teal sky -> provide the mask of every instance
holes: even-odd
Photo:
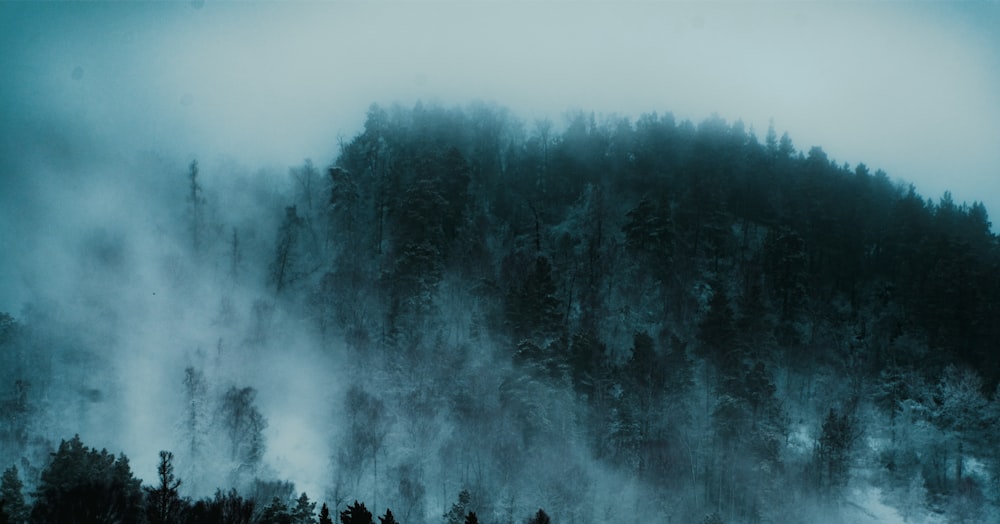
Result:
[[[837,162],[864,163],[916,184],[921,193],[936,200],[948,188],[957,201],[983,200],[995,216],[1000,205],[1000,3],[644,2],[439,2],[221,3],[211,1],[147,3],[0,3],[0,54],[4,177],[40,176],[42,170],[71,171],[90,162],[113,162],[149,152],[167,156],[234,159],[245,165],[285,168],[309,157],[322,164],[334,158],[338,137],[357,133],[369,103],[436,101],[449,104],[482,99],[510,107],[526,121],[547,116],[558,123],[567,109],[634,116],[655,109],[697,122],[715,113],[730,121],[741,119],[762,137],[771,118],[779,132],[788,131],[799,150],[819,145]]]

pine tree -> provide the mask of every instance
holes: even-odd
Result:
[[[392,513],[390,509],[387,508],[385,515],[378,517],[380,524],[398,524]]]
[[[330,511],[328,506],[325,502],[320,509],[318,524],[334,524],[330,516]]]
[[[533,517],[528,520],[528,524],[550,524],[551,520],[544,510],[539,509]]]
[[[371,512],[367,510],[364,504],[355,500],[354,504],[350,506],[344,511],[340,513],[340,519],[342,524],[374,524]]]
[[[8,522],[12,524],[22,524],[27,521],[28,513],[28,508],[25,502],[23,492],[23,484],[20,480],[18,470],[16,466],[12,466],[5,470],[0,481],[0,504],[2,504],[2,510],[0,510],[0,518],[6,517]]]
[[[294,524],[316,524],[316,519],[314,518],[316,502],[310,502],[307,493],[303,492],[296,501],[295,507],[291,509],[291,522]]]
[[[722,524],[724,522],[718,512],[714,512],[706,516],[702,521],[702,524]]]
[[[124,524],[140,523],[143,519],[143,496],[139,480],[133,477],[127,458],[121,454],[117,459],[105,450],[97,451],[84,446],[77,435],[69,441],[62,441],[50,464],[42,471],[39,486],[34,494],[35,502],[31,512],[31,521],[36,524],[46,524],[56,522],[72,522],[82,524],[97,524],[109,522],[118,522]]]
[[[147,521],[151,524],[172,524],[178,520],[183,504],[178,491],[181,481],[175,478],[173,472],[173,453],[166,451],[160,451],[160,462],[157,470],[160,483],[158,487],[149,487],[145,488],[147,500],[146,507]]]
[[[444,518],[447,524],[462,524],[464,521],[471,504],[471,493],[466,489],[464,489],[459,493],[458,500],[444,516]]]
[[[196,253],[201,250],[204,241],[205,221],[205,207],[206,203],[203,194],[202,188],[198,181],[198,176],[199,172],[197,160],[193,160],[189,166],[189,187],[187,199],[189,206],[190,218],[189,229],[191,234],[192,246]]]

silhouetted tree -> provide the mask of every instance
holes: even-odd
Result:
[[[23,491],[23,484],[19,476],[18,470],[16,466],[11,466],[3,472],[2,478],[0,478],[0,499],[2,518],[6,518],[8,523],[13,524],[25,524],[29,515],[29,508],[25,502]]]
[[[291,522],[294,524],[316,524],[315,513],[316,502],[311,502],[304,491],[296,500],[295,506],[290,510],[291,518]]]
[[[173,453],[166,451],[160,451],[160,460],[157,470],[159,485],[155,487],[146,487],[146,517],[149,524],[171,524],[177,522],[184,506],[184,502],[179,495],[178,489],[181,484],[181,480],[175,478],[173,471]]]
[[[300,245],[302,241],[300,237],[301,230],[304,226],[304,221],[298,214],[294,205],[285,208],[286,215],[279,229],[274,258],[269,267],[269,282],[274,286],[277,294],[308,272],[304,265],[306,264]]]
[[[277,497],[274,497],[270,503],[263,510],[258,520],[260,524],[293,524],[293,518],[289,511],[287,504]]]
[[[188,227],[191,235],[192,246],[196,253],[200,251],[204,242],[204,238],[206,227],[206,220],[205,213],[206,202],[204,197],[202,188],[198,180],[199,169],[197,160],[192,160],[189,166],[188,180],[189,180],[187,199],[189,207],[189,223]]]
[[[324,502],[319,513],[318,524],[333,524],[330,514],[329,508],[327,504]]]
[[[458,496],[458,500],[444,516],[445,522],[448,524],[463,524],[467,514],[470,510],[469,506],[471,505],[472,498],[471,494],[467,489],[463,489]]]
[[[815,453],[815,458],[818,469],[816,472],[818,487],[823,490],[830,491],[846,486],[850,463],[850,452],[856,436],[853,422],[847,414],[831,408],[823,422]]]
[[[229,442],[229,457],[236,468],[236,473],[246,470],[252,474],[260,464],[265,450],[265,441],[263,433],[267,426],[267,421],[254,404],[257,391],[251,387],[238,388],[233,386],[224,394],[220,408],[220,416],[223,429]]]
[[[71,522],[83,524],[101,524],[109,522],[118,522],[126,524],[143,522],[143,496],[139,480],[133,477],[126,456],[120,455],[117,459],[105,450],[99,452],[83,445],[78,436],[68,441],[62,441],[50,464],[42,471],[40,482],[34,494],[34,503],[31,513],[31,521],[38,524],[47,524],[57,522]]]
[[[353,505],[348,506],[345,510],[340,513],[340,519],[342,524],[373,524],[373,518],[371,512],[366,509],[364,504],[360,503],[356,500]]]
[[[535,515],[527,520],[527,524],[550,524],[551,520],[549,516],[540,508]]]
[[[387,508],[385,515],[378,517],[380,524],[398,524],[393,515],[391,511]]]

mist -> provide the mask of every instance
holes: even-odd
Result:
[[[439,522],[454,507],[477,511],[484,522],[523,522],[543,507],[556,522],[611,520],[623,514],[680,522],[714,513],[728,523],[794,517],[804,522],[930,522],[997,515],[995,437],[979,432],[996,424],[998,361],[987,345],[995,240],[985,212],[999,206],[1000,11],[994,4],[904,5],[625,3],[198,3],[137,4],[0,3],[0,247],[0,312],[6,312],[1,399],[8,424],[0,466],[17,465],[28,489],[38,487],[50,453],[76,434],[87,446],[127,455],[136,478],[155,484],[158,451],[173,450],[182,495],[197,500],[234,487],[263,507],[289,483],[336,513],[358,499],[379,515],[389,506],[402,522]],[[838,458],[847,472],[824,474],[828,413],[850,415],[851,448]],[[953,385],[984,406],[982,421],[959,424],[943,414]],[[733,409],[727,372],[766,384]],[[722,343],[713,338],[718,314],[741,331]],[[858,224],[858,247],[842,238],[840,217]],[[644,224],[658,232],[634,233],[640,211],[653,213]],[[713,345],[741,348],[739,366]],[[908,393],[898,398],[884,392],[897,377]],[[664,375],[643,376],[642,355]],[[782,490],[816,481],[780,503]]]

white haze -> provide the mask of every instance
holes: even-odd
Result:
[[[338,140],[358,133],[369,103],[433,101],[456,105],[483,98],[507,106],[524,119],[559,118],[570,108],[636,116],[645,111],[668,111],[696,121],[715,113],[729,120],[741,119],[762,137],[771,118],[779,132],[788,131],[799,150],[818,145],[839,162],[862,163],[915,183],[922,194],[934,198],[951,189],[957,201],[983,200],[995,216],[1000,208],[1000,95],[1000,16],[996,2],[955,5],[767,3],[359,3],[168,3],[144,4],[0,4],[0,309],[20,316],[26,304],[59,304],[57,313],[77,324],[107,326],[108,363],[129,371],[117,385],[120,400],[94,408],[88,420],[74,420],[71,408],[57,438],[79,431],[86,444],[126,452],[140,478],[154,478],[156,451],[172,446],[181,414],[175,396],[184,365],[209,366],[222,339],[222,352],[238,351],[239,341],[220,337],[217,321],[224,268],[200,272],[185,260],[174,229],[183,222],[186,162],[199,157],[208,194],[230,213],[218,222],[238,225],[249,215],[271,227],[244,232],[249,252],[272,241],[280,216],[259,217],[275,211],[234,190],[244,185],[219,173],[241,173],[272,181],[275,193],[287,187],[286,168],[310,157],[322,168],[335,158]],[[259,404],[269,420],[267,464],[311,493],[323,494],[329,473],[325,435],[341,378],[321,372],[338,367],[300,334],[289,328],[268,343],[286,349],[279,361],[269,351],[225,357],[244,366],[215,374],[240,385],[259,385]],[[231,291],[247,326],[246,309],[264,290],[246,286]],[[263,282],[262,275],[245,275],[246,282]],[[112,264],[92,261],[107,254]]]

